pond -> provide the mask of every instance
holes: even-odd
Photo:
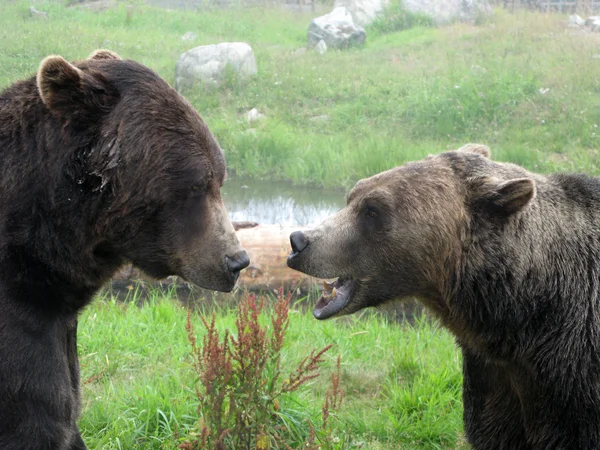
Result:
[[[221,192],[230,217],[232,221],[249,221],[261,224],[280,224],[286,226],[307,226],[319,224],[328,217],[334,214],[345,206],[345,191],[312,187],[296,186],[288,182],[248,179],[232,177],[225,182]]]

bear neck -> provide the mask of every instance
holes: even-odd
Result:
[[[582,352],[594,346],[600,333],[598,317],[600,312],[600,179],[577,175],[554,175],[537,181],[537,196],[524,210],[502,223],[486,221],[471,223],[471,241],[461,257],[460,268],[452,290],[441,303],[446,306],[440,318],[456,336],[462,346],[500,360],[514,360],[527,355],[532,358],[546,345],[547,338],[550,333],[566,345],[573,344],[572,350]]]
[[[57,313],[76,312],[88,303],[96,292],[122,264],[122,259],[103,242],[101,228],[104,210],[111,194],[109,189],[97,189],[100,181],[90,176],[85,157],[94,148],[100,145],[94,134],[84,135],[63,124],[48,111],[42,103],[33,80],[27,80],[0,94],[0,171],[0,212],[0,259],[2,266],[1,276],[7,289],[6,296],[48,311]],[[13,90],[19,97],[19,101],[12,98]]]

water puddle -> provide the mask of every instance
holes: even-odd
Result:
[[[230,177],[222,188],[222,196],[232,221],[250,221],[262,224],[279,224],[285,226],[307,226],[319,224],[328,217],[334,214],[345,206],[345,192],[341,190],[327,190],[313,187],[295,186],[288,182],[246,179]]]

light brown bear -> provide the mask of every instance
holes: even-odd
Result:
[[[392,300],[408,297],[418,297],[455,336],[463,356],[464,385],[463,390],[465,431],[475,450],[562,449],[592,450],[600,448],[600,180],[582,175],[555,174],[548,176],[533,174],[515,165],[491,161],[486,146],[471,144],[463,148],[407,164],[358,182],[347,197],[347,207],[316,228],[291,234],[292,252],[288,260],[288,266],[319,278],[336,278],[316,304],[314,315],[318,320],[348,314]]]

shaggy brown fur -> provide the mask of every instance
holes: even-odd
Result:
[[[574,449],[587,450],[600,448],[600,180],[580,175],[536,175],[517,166],[491,161],[486,146],[470,145],[461,149],[413,162],[359,182],[349,195],[347,207],[315,229],[290,236],[293,250],[287,265],[317,277],[341,277],[328,288],[315,307],[315,316],[320,319],[347,314],[394,299],[413,296],[421,299],[456,337],[463,354],[465,425],[467,436],[475,449]]]
[[[249,264],[247,254],[242,250],[218,193],[226,174],[223,154],[196,111],[151,70],[133,61],[125,61],[105,49],[93,53],[89,59],[73,64],[56,55],[44,59],[36,77],[15,84],[0,94],[0,448],[14,450],[72,450],[85,448],[76,425],[79,409],[79,373],[76,349],[77,315],[103,283],[127,260],[155,277],[179,275],[208,289],[231,291],[240,270]]]

